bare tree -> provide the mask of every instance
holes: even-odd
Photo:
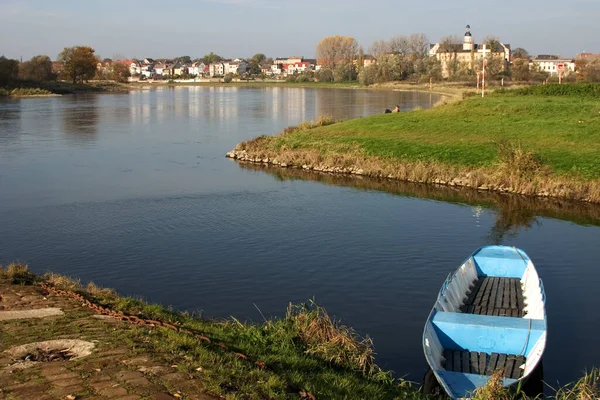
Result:
[[[403,56],[407,55],[411,51],[410,39],[405,36],[395,36],[390,39],[387,47],[391,53],[396,54]]]
[[[410,52],[414,55],[418,57],[423,57],[427,55],[428,51],[429,43],[429,39],[425,34],[421,33],[411,34],[408,39],[409,40]]]
[[[513,60],[514,59],[529,59],[530,57],[529,53],[523,48],[520,47],[515,49],[511,52]]]
[[[369,53],[376,58],[377,58],[389,52],[388,44],[386,41],[382,40],[378,40],[378,41],[373,42],[369,48]]]
[[[502,52],[504,51],[503,47],[498,37],[496,36],[490,35],[485,37],[483,43],[487,45],[487,46],[491,51],[495,53]]]

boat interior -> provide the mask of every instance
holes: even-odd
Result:
[[[531,261],[525,253],[518,249],[505,246],[488,246],[477,251],[462,264],[457,271],[449,276],[441,290],[424,332],[424,349],[438,379],[452,397],[459,398],[481,386],[485,385],[494,372],[501,370],[504,377],[504,385],[507,386],[528,375],[538,362],[545,347],[546,325],[543,286]]]

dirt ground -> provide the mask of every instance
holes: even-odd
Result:
[[[136,330],[148,328],[138,326],[106,316],[98,315],[92,310],[72,299],[44,292],[39,286],[23,286],[0,283],[0,399],[31,399],[39,400],[62,399],[116,399],[125,400],[148,399],[161,400],[166,399],[209,400],[216,399],[207,394],[198,377],[179,371],[176,365],[170,365],[158,354],[149,354],[142,344],[135,341],[144,336],[134,334]],[[77,358],[77,348],[69,342],[59,342],[53,348],[48,344],[37,346],[30,346],[19,352],[14,351],[15,347],[32,343],[57,340],[76,340],[85,342],[84,347],[93,347],[89,355]],[[54,310],[47,313],[41,310],[49,308],[60,309],[61,313]],[[21,316],[15,311],[25,311]]]

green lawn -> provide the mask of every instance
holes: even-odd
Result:
[[[284,147],[294,149],[316,149],[324,153],[341,153],[352,151],[396,161],[431,161],[461,166],[490,166],[497,162],[499,143],[510,143],[521,146],[525,151],[533,151],[546,166],[559,175],[568,173],[588,180],[600,178],[600,97],[593,93],[589,95],[527,95],[507,92],[489,95],[485,98],[475,96],[456,103],[448,104],[432,109],[395,114],[385,114],[351,120],[331,125],[274,137],[264,144],[275,150]]]

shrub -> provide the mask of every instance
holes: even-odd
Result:
[[[580,97],[585,96],[591,96],[596,97],[600,96],[600,84],[596,83],[581,83],[577,84],[553,84],[532,86],[515,90],[509,92],[515,95],[526,95],[549,96],[576,96]]]
[[[223,81],[224,83],[228,83],[232,82],[233,78],[233,75],[232,74],[228,74],[224,76]]]
[[[1,88],[0,89],[0,97],[7,96],[9,95],[9,91],[7,89]]]
[[[285,80],[286,82],[291,83],[295,83],[297,81],[295,76],[293,75],[288,75]]]

